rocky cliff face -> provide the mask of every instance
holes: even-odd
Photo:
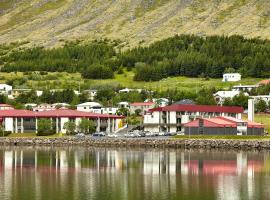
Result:
[[[53,46],[59,44],[59,41],[77,39],[91,39],[104,37],[122,40],[127,47],[136,45],[140,43],[147,44],[150,42],[181,33],[202,35],[226,35],[239,34],[248,37],[258,37],[270,39],[270,0],[2,0],[0,3],[0,43],[22,40],[28,40],[32,43]]]

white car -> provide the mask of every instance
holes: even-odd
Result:
[[[113,138],[117,138],[119,136],[116,134],[108,134],[108,137]]]

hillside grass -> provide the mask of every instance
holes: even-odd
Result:
[[[13,73],[6,73],[0,72],[0,83],[4,83],[10,80],[21,79],[23,78],[27,80],[26,84],[16,86],[20,88],[49,89],[55,89],[62,88],[66,89],[70,88],[77,89],[79,88],[84,89],[95,88],[102,85],[119,86],[131,88],[138,88],[151,90],[156,91],[163,91],[169,89],[177,89],[185,91],[191,91],[198,90],[203,87],[215,87],[218,89],[230,89],[232,86],[241,84],[246,85],[254,84],[258,83],[262,79],[256,78],[245,78],[238,82],[222,82],[222,78],[216,79],[211,79],[207,80],[203,78],[193,78],[180,76],[178,77],[171,77],[163,79],[159,81],[152,82],[136,81],[133,80],[134,72],[130,71],[125,71],[124,74],[115,74],[115,79],[92,80],[94,79],[83,79],[79,73],[53,72],[49,73],[43,76],[37,75],[33,79],[31,75],[25,75],[21,72]]]

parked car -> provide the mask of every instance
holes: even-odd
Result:
[[[85,136],[85,134],[83,133],[78,133],[74,136],[77,138],[84,138]]]
[[[119,137],[118,136],[118,135],[114,133],[112,134],[108,134],[108,137],[113,138]]]
[[[107,135],[103,132],[95,132],[95,134],[94,132],[92,136],[97,137],[103,137]]]

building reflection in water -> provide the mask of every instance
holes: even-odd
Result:
[[[132,192],[131,187],[140,192],[131,194],[137,198],[146,197],[147,193],[163,195],[165,200],[169,193],[173,195],[186,194],[199,193],[206,189],[212,188],[211,192],[218,199],[243,199],[243,190],[246,199],[253,199],[254,195],[258,193],[255,186],[257,182],[269,183],[268,179],[264,179],[260,176],[256,178],[256,173],[269,172],[268,164],[270,159],[268,153],[226,152],[181,151],[165,150],[154,150],[150,151],[142,149],[135,150],[117,149],[101,149],[103,148],[83,149],[78,148],[70,149],[37,149],[27,148],[22,150],[18,148],[1,149],[0,159],[1,165],[1,190],[7,200],[21,191],[14,190],[19,181],[29,185],[34,191],[34,199],[41,199],[42,196],[47,195],[45,189],[52,192],[60,192],[63,196],[70,195],[67,191],[72,190],[72,198],[76,199],[84,197],[93,198],[107,194],[98,193],[107,186],[111,192],[121,190],[116,198],[127,199]]]

